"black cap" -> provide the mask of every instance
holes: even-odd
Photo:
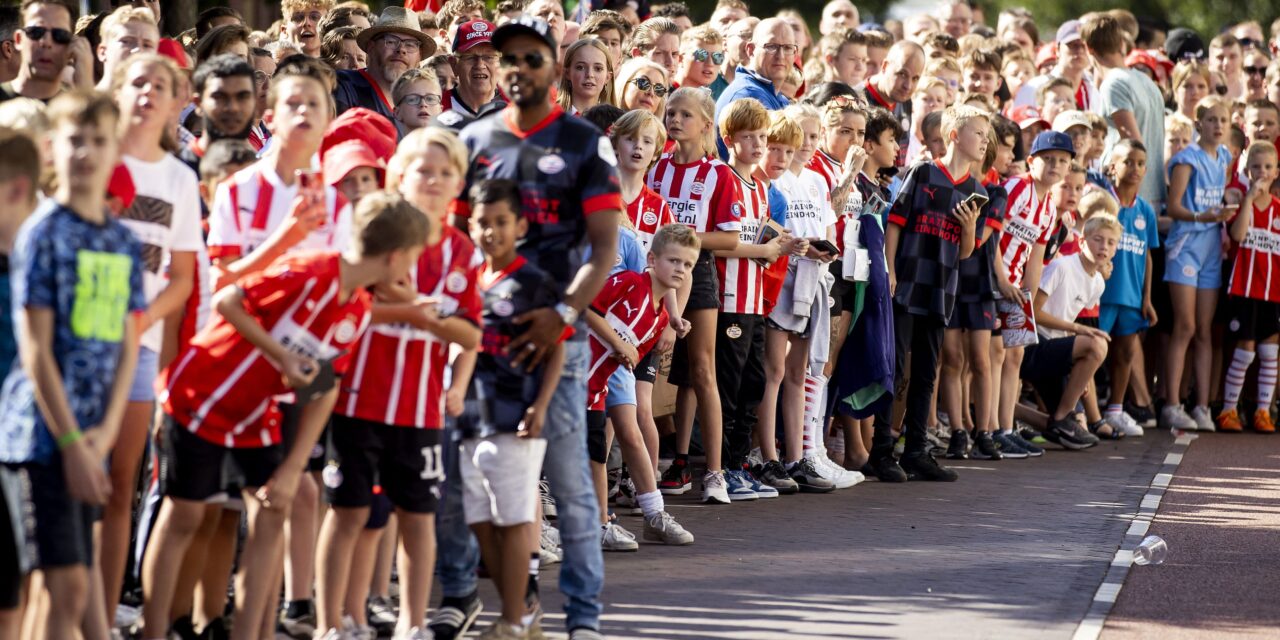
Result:
[[[500,26],[493,32],[491,43],[496,49],[501,51],[506,41],[516,36],[523,35],[530,35],[540,39],[546,43],[552,52],[552,57],[556,59],[558,52],[558,45],[549,25],[546,21],[526,14],[522,14]]]
[[[1167,34],[1165,45],[1165,52],[1168,58],[1175,63],[1190,59],[1201,61],[1207,60],[1207,52],[1202,38],[1194,31],[1184,28],[1176,28]]]

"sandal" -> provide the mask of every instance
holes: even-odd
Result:
[[[1108,440],[1118,440],[1124,438],[1125,434],[1104,421],[1100,420],[1088,427],[1089,431],[1101,439]],[[1105,434],[1103,431],[1105,428]]]

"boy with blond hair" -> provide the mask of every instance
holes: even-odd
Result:
[[[160,37],[156,18],[149,9],[126,5],[118,8],[104,19],[100,28],[100,42],[95,53],[96,57],[102,64],[102,77],[96,88],[102,91],[111,91],[116,84],[115,75],[121,63],[134,53],[151,52],[156,51]]]
[[[319,58],[322,40],[319,28],[320,23],[335,4],[334,0],[281,0],[281,14],[283,18],[283,29],[282,40],[295,44],[305,55],[315,58]]]

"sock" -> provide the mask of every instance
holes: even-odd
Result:
[[[1257,346],[1260,362],[1260,370],[1258,378],[1258,390],[1257,407],[1261,409],[1268,409],[1273,399],[1277,381],[1277,361],[1280,356],[1280,345],[1274,344],[1261,344]]]
[[[1247,371],[1255,356],[1254,352],[1236,348],[1233,357],[1225,378],[1223,412],[1236,409]],[[1274,385],[1274,368],[1272,379]]]
[[[537,552],[533,552],[530,557],[529,566],[529,579],[527,588],[526,599],[531,595],[535,597],[538,595],[538,579],[540,567],[540,554]]]
[[[821,449],[821,427],[825,412],[825,406],[823,399],[826,390],[827,378],[821,375],[805,375],[803,437],[802,455],[807,456]]]
[[[648,493],[637,494],[637,500],[645,518],[655,515],[665,510],[663,495],[660,491],[656,490]]]
[[[1120,415],[1123,411],[1123,404],[1109,404],[1107,407],[1105,412],[1107,416],[1116,415]]]

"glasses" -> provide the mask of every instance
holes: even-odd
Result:
[[[254,79],[255,85],[260,86],[258,87],[264,86],[269,83],[271,76],[264,71],[258,70],[254,70]]]
[[[417,107],[424,104],[427,106],[436,106],[440,104],[442,99],[441,94],[407,94],[400,99],[400,104],[407,104],[410,106]]]
[[[46,34],[51,34],[54,42],[59,45],[67,45],[71,43],[75,35],[66,29],[56,28],[49,29],[45,27],[37,26],[30,26],[23,29],[24,34],[33,41],[39,41],[43,39]]]
[[[416,39],[406,38],[402,39],[392,35],[386,35],[381,38],[382,45],[386,48],[402,50],[407,53],[416,53],[420,51],[421,47],[421,43]]]
[[[503,67],[512,68],[516,67],[522,63],[530,69],[534,70],[542,68],[546,62],[546,58],[540,53],[528,53],[523,55],[507,54],[502,54],[499,59],[500,63]]]
[[[323,17],[323,13],[318,11],[313,11],[308,13],[304,12],[298,12],[291,14],[290,21],[295,24],[300,24],[308,21],[316,23],[319,23]]]
[[[762,46],[763,50],[768,54],[772,55],[776,55],[780,54],[788,56],[794,56],[798,51],[798,45],[782,44],[776,44],[770,43]]]
[[[640,92],[649,92],[660,98],[666,95],[668,87],[660,83],[654,83],[646,77],[640,76],[629,81],[634,84]]]
[[[495,53],[491,54],[464,54],[456,56],[456,60],[460,63],[468,65],[473,65],[482,62],[490,66],[496,65],[500,58],[500,54]]]
[[[697,62],[706,62],[709,58],[714,64],[718,65],[723,64],[726,55],[722,52],[710,52],[701,48],[693,50],[692,55]]]
[[[1265,76],[1268,67],[1262,66],[1244,66],[1243,69],[1247,75],[1252,75]]]

